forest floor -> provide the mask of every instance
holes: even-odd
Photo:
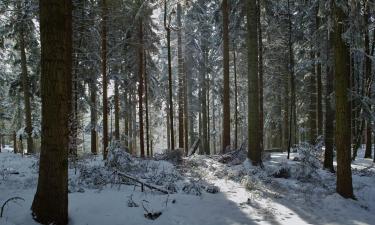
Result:
[[[185,159],[177,166],[168,161],[142,160],[117,151],[110,155],[106,164],[100,157],[86,156],[81,158],[75,163],[70,163],[69,172],[69,216],[71,225],[121,225],[125,224],[138,225],[144,224],[163,225],[207,225],[252,224],[299,225],[309,224],[322,225],[334,224],[341,225],[370,225],[375,223],[375,168],[372,160],[362,159],[362,152],[353,164],[353,185],[357,200],[344,199],[335,193],[335,175],[316,167],[318,165],[304,160],[309,159],[297,153],[292,153],[292,160],[286,161],[286,153],[272,153],[264,163],[264,169],[253,167],[246,161],[239,163],[221,163],[223,158],[219,156],[203,156],[195,155]],[[12,148],[8,148],[0,154],[0,207],[8,198],[19,197],[25,200],[12,200],[5,205],[0,225],[36,225],[32,218],[30,208],[36,188],[37,180],[38,160],[36,156],[22,156],[11,153]],[[121,176],[121,173],[125,173],[146,183],[170,191],[169,195],[145,189],[143,193],[137,184]]]

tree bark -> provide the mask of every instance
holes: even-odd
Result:
[[[182,23],[181,19],[182,9],[180,2],[177,5],[177,24],[178,28],[177,35],[177,41],[178,49],[177,53],[178,63],[178,118],[179,148],[184,148],[184,71],[183,64],[184,64],[182,52]]]
[[[119,84],[117,79],[115,79],[114,90],[114,104],[115,128],[115,140],[120,140],[120,118],[119,93]]]
[[[90,117],[91,137],[91,153],[95,155],[98,154],[97,147],[97,133],[96,129],[97,125],[97,102],[96,98],[97,98],[96,94],[97,88],[95,83],[95,79],[92,79],[90,82]]]
[[[72,109],[71,101],[72,83],[72,4],[71,0],[40,0],[40,6],[41,58],[42,128],[41,155],[40,154],[39,174],[37,190],[31,208],[34,219],[40,223],[47,224],[66,225],[68,222],[68,161],[69,139],[69,119]]]
[[[259,82],[258,75],[259,69],[258,48],[259,50],[258,41],[258,19],[257,6],[256,1],[248,0],[247,3],[247,32],[248,30],[247,39],[248,61],[248,156],[249,158],[255,166],[261,164],[261,147],[260,140],[261,140],[259,131],[260,127],[259,118],[260,113],[259,100]]]
[[[333,63],[332,59],[333,57],[332,46],[332,42],[331,38],[333,35],[332,31],[329,35],[327,42],[326,56],[328,61],[326,65],[326,84],[325,107],[325,131],[324,140],[325,144],[324,163],[324,169],[334,172],[333,158],[334,144],[334,119],[335,113],[331,103],[331,96],[333,97],[334,90],[333,83],[334,76]]]
[[[108,99],[108,95],[107,91],[108,87],[107,68],[107,12],[107,2],[106,0],[102,0],[101,3],[102,10],[101,33],[101,45],[102,71],[103,99],[103,159],[106,160],[108,151]]]
[[[230,124],[230,96],[229,73],[229,9],[228,0],[223,0],[222,4],[223,24],[223,121],[222,126],[223,124],[222,135],[222,151],[224,154],[229,146],[229,149],[231,144],[230,129],[231,129]]]
[[[33,130],[32,125],[31,105],[30,100],[30,92],[29,87],[30,87],[27,68],[27,60],[25,48],[25,44],[24,29],[23,22],[21,22],[20,27],[19,39],[21,56],[21,67],[22,83],[24,99],[25,113],[25,129],[27,136],[27,152],[32,154],[34,151],[33,145],[32,130]]]
[[[348,45],[342,38],[342,36],[345,31],[344,24],[347,17],[342,9],[334,3],[335,22],[334,27],[334,34],[333,39],[334,43],[335,73],[334,71],[335,79],[335,88],[336,110],[336,119],[335,140],[337,152],[337,187],[336,189],[339,194],[346,198],[354,198],[353,192],[351,168],[351,125],[350,116],[351,112],[348,94],[348,90],[350,87],[350,54]]]
[[[143,110],[143,91],[144,81],[143,77],[144,73],[144,59],[143,52],[144,54],[143,45],[143,22],[141,19],[139,22],[139,28],[138,33],[139,37],[138,57],[139,57],[138,62],[138,70],[139,68],[138,75],[138,94],[139,112],[138,117],[139,115],[139,128],[140,148],[140,155],[141,157],[145,157],[144,138],[144,131]]]

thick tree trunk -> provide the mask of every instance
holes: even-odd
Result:
[[[149,108],[148,95],[149,89],[148,91],[149,82],[147,68],[147,62],[146,58],[147,58],[146,52],[144,52],[144,71],[145,96],[145,104],[146,130],[146,148],[147,156],[149,157],[153,157],[152,153],[150,151],[150,134],[149,117]]]
[[[34,219],[43,224],[67,225],[68,221],[68,161],[69,139],[69,118],[71,114],[72,106],[71,104],[72,80],[72,0],[40,0],[40,20],[41,42],[41,71],[42,119],[42,137],[38,184],[36,193],[31,207]]]
[[[261,146],[260,142],[261,140],[259,131],[260,127],[259,118],[260,113],[259,112],[260,109],[259,104],[259,84],[258,73],[259,69],[258,52],[258,19],[257,6],[256,1],[248,0],[247,3],[247,28],[248,32],[247,37],[248,63],[248,158],[252,161],[253,165],[257,165],[261,164]]]
[[[101,35],[101,51],[102,67],[102,71],[103,99],[103,159],[106,160],[108,151],[108,101],[107,90],[108,86],[107,73],[107,23],[106,25],[107,19],[107,4],[106,0],[102,0],[101,2],[102,12],[102,17],[101,28],[102,26]]]
[[[222,4],[223,24],[223,121],[222,126],[223,124],[222,135],[222,152],[226,152],[227,148],[230,147],[231,143],[230,128],[231,130],[230,123],[230,96],[229,73],[229,11],[228,0],[223,0]]]
[[[334,36],[333,37],[334,43],[335,73],[334,71],[335,79],[335,88],[336,110],[336,119],[335,140],[337,152],[337,192],[345,198],[354,198],[353,192],[351,168],[351,128],[350,113],[351,115],[350,104],[348,94],[348,90],[350,87],[350,54],[348,46],[342,38],[342,36],[345,31],[344,24],[347,17],[341,8],[335,4],[334,10],[335,14]]]

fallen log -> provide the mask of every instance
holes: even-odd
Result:
[[[148,184],[145,183],[141,181],[136,178],[121,172],[118,172],[117,170],[116,174],[120,176],[124,177],[133,181],[141,185],[141,189],[142,193],[144,191],[144,187],[146,187],[152,190],[155,190],[160,192],[164,194],[169,194],[169,192],[168,191],[152,185]]]
[[[189,157],[193,155],[195,153],[199,146],[200,140],[200,138],[198,138],[194,143],[190,149],[187,156]]]

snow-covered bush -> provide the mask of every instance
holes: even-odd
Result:
[[[248,191],[252,191],[259,190],[261,185],[259,180],[256,177],[247,175],[243,177],[241,181],[242,185],[244,185],[244,186]]]
[[[321,144],[319,141],[318,144],[314,146],[307,143],[304,143],[300,145],[297,149],[298,155],[299,153],[298,161],[299,161],[292,174],[294,177],[301,180],[310,179],[318,176],[318,169],[321,168],[321,162],[320,160],[322,152]]]
[[[179,164],[183,161],[182,159],[184,155],[184,149],[177,149],[173,150],[167,150],[163,153],[155,154],[154,158],[157,160],[165,160],[171,162],[175,164]]]
[[[121,147],[118,143],[112,143],[110,147],[109,147],[107,159],[106,164],[108,167],[113,168],[122,172],[127,172],[131,170],[131,167],[134,161],[132,156],[128,153],[127,153],[125,149]]]
[[[202,195],[202,190],[204,190],[204,184],[203,186],[200,180],[190,180],[190,182],[184,183],[183,186],[182,191],[186,193],[186,194],[190,194],[199,196]]]

